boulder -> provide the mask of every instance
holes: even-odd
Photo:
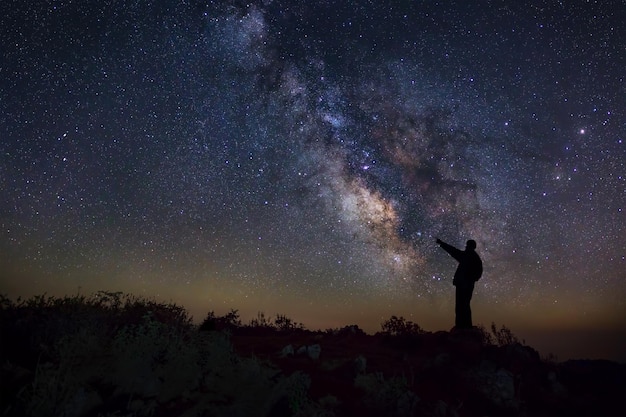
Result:
[[[354,361],[354,369],[357,374],[360,374],[365,373],[366,369],[367,362],[366,358],[362,355],[359,355]]]
[[[514,375],[509,371],[503,368],[499,368],[491,361],[485,360],[476,368],[468,372],[468,376],[474,387],[491,405],[502,411],[518,411],[520,403],[516,397],[515,380]]]
[[[501,365],[502,365],[515,374],[527,373],[532,369],[542,365],[539,353],[531,347],[523,345],[519,343],[513,343],[515,344],[508,345],[501,348],[503,350],[502,354]]]
[[[567,390],[562,383],[558,381],[556,373],[554,371],[550,371],[547,376],[552,394],[558,397],[565,397],[567,394]]]
[[[282,348],[280,353],[280,357],[283,358],[291,356],[294,356],[295,353],[294,348],[292,344],[290,344]]]
[[[307,354],[311,359],[315,360],[319,359],[321,352],[321,347],[318,343],[313,345],[307,346],[306,349]]]

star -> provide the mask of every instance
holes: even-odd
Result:
[[[438,237],[458,245],[475,238],[486,269],[476,289],[477,322],[518,326],[540,345],[547,346],[546,326],[555,334],[578,331],[581,356],[615,358],[620,347],[604,341],[593,347],[586,334],[590,328],[606,329],[606,341],[623,331],[625,250],[624,187],[626,152],[624,137],[622,44],[614,29],[621,26],[619,5],[571,2],[530,9],[521,2],[502,10],[459,4],[401,2],[391,7],[383,2],[258,2],[177,3],[140,11],[121,3],[80,3],[17,2],[1,16],[3,55],[0,81],[1,185],[0,291],[16,296],[32,293],[66,294],[81,291],[117,290],[170,298],[188,308],[195,317],[205,317],[208,310],[238,308],[245,320],[261,311],[286,313],[309,327],[325,328],[356,324],[371,332],[379,330],[381,316],[414,316],[422,328],[436,330],[451,327],[454,267],[433,242]]]

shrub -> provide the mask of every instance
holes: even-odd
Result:
[[[380,373],[365,374],[357,375],[354,382],[355,386],[365,391],[366,395],[364,402],[382,415],[397,416],[410,416],[415,415],[419,399],[415,393],[411,390],[407,381],[405,378],[395,377],[387,379]]]
[[[12,389],[12,395],[0,394],[0,410],[7,415],[45,416],[58,415],[124,415],[170,415],[173,406],[189,415],[224,415],[233,416],[266,415],[282,400],[287,405],[290,415],[320,415],[321,407],[308,398],[309,377],[301,372],[286,376],[271,366],[254,357],[242,357],[235,354],[226,332],[195,332],[186,311],[176,305],[156,302],[116,292],[100,292],[90,297],[80,295],[61,298],[39,296],[14,302],[0,295],[0,328],[2,360],[16,369],[9,376],[14,380],[18,371],[27,377]],[[211,311],[203,324],[218,322],[226,326],[241,326],[237,310],[231,310],[227,315],[217,318]],[[282,315],[271,325],[286,329],[298,328],[298,324]]]
[[[525,341],[520,342],[520,340],[514,335],[510,329],[503,325],[499,330],[496,325],[493,321],[491,327],[491,331],[495,339],[496,344],[499,346],[504,346],[516,344],[525,344]]]
[[[249,327],[256,327],[267,328],[272,327],[272,324],[271,319],[267,318],[263,312],[258,312],[257,314],[257,318],[251,319],[250,324],[249,322]]]
[[[36,296],[24,301],[10,302],[4,296],[0,302],[0,333],[2,337],[2,359],[32,372],[32,377],[15,389],[20,395],[0,398],[0,407],[13,413],[34,416],[84,414],[85,408],[102,401],[102,396],[96,393],[94,386],[108,383],[116,386],[121,394],[138,392],[138,377],[153,381],[159,380],[158,394],[162,401],[180,393],[180,389],[192,387],[197,376],[197,357],[194,353],[194,345],[188,343],[191,321],[184,309],[171,303],[160,303],[120,293],[100,292],[89,297],[81,295],[61,297]]]
[[[239,317],[238,309],[231,309],[228,313],[223,316],[216,316],[214,312],[210,311],[205,319],[201,324],[199,328],[200,331],[209,331],[231,329],[241,327],[242,323]]]
[[[381,326],[383,333],[388,335],[395,336],[411,336],[418,335],[424,333],[418,324],[407,320],[402,317],[398,317],[394,315],[389,319],[381,324]]]
[[[104,376],[104,380],[118,387],[121,393],[146,397],[155,396],[161,402],[165,402],[180,395],[184,390],[193,389],[197,384],[200,377],[198,363],[198,351],[196,347],[191,341],[191,335],[177,332],[175,328],[158,321],[151,312],[145,314],[143,322],[137,325],[126,326],[119,331],[113,341],[111,351],[113,355],[112,362]]]
[[[286,331],[299,330],[304,329],[304,324],[296,322],[290,318],[284,315],[277,314],[276,318],[274,320],[274,326],[277,330],[282,331]]]
[[[231,309],[227,314],[222,317],[220,321],[226,326],[229,327],[239,327],[243,324],[242,323],[237,309]]]
[[[217,325],[215,313],[211,311],[207,313],[207,316],[203,321],[199,327],[199,331],[213,331],[217,330]]]
[[[199,391],[192,394],[193,404],[186,415],[223,415],[233,416],[268,415],[271,409],[281,400],[285,401],[291,415],[305,415],[302,410],[307,410],[312,403],[307,394],[311,379],[305,374],[298,372],[285,376],[278,370],[255,357],[242,357],[235,354],[227,334],[220,332],[198,334],[197,346],[199,347],[199,365],[203,378]]]
[[[485,345],[494,345],[494,340],[493,336],[485,327],[481,325],[473,326],[476,330],[480,335],[480,339],[482,344]]]
[[[272,329],[280,331],[290,331],[304,329],[304,325],[293,320],[285,315],[277,314],[275,318],[273,319],[266,317],[263,312],[258,312],[256,318],[252,319],[249,323],[247,327],[254,328],[261,328]]]

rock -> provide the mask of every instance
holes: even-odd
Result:
[[[294,356],[295,352],[293,346],[293,345],[290,344],[286,346],[281,350],[280,357],[283,358],[290,356]]]
[[[504,369],[500,369],[488,380],[490,384],[487,392],[491,394],[490,396],[498,406],[500,405],[506,408],[517,408],[518,404],[515,398],[515,381],[512,373]]]
[[[396,414],[400,416],[414,416],[416,412],[417,405],[420,401],[420,398],[416,394],[409,390],[401,394],[396,403]]]
[[[477,327],[465,328],[459,328],[455,327],[450,330],[449,335],[450,340],[454,342],[462,341],[467,343],[467,341],[482,344],[483,340],[483,334],[481,330]]]
[[[320,359],[319,358],[321,351],[321,346],[318,344],[314,344],[308,346],[304,345],[298,348],[296,352],[296,355],[300,356],[304,356],[305,355],[314,360]]]
[[[502,365],[515,374],[526,373],[532,368],[539,366],[541,362],[540,356],[538,352],[530,347],[518,343],[514,343],[503,347],[503,356]]]
[[[429,415],[437,416],[442,417],[457,417],[459,416],[457,408],[453,407],[442,400],[438,400],[434,406],[432,411]]]
[[[321,347],[319,344],[316,344],[306,347],[306,351],[308,356],[312,359],[315,360],[319,359],[321,352]]]
[[[354,369],[358,375],[359,374],[365,373],[366,369],[367,360],[366,359],[363,355],[359,355],[354,361]]]
[[[490,361],[484,360],[478,368],[469,372],[469,379],[473,382],[475,389],[479,391],[494,406],[502,410],[517,410],[519,407],[519,402],[516,398],[515,383],[514,375],[504,368],[496,369],[495,364]]]
[[[547,376],[547,378],[549,382],[552,393],[553,394],[559,397],[565,397],[567,393],[567,390],[557,379],[556,373],[554,371],[550,371]]]

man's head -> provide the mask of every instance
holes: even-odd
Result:
[[[466,243],[466,250],[475,250],[476,246],[476,241],[472,240],[468,240]]]

